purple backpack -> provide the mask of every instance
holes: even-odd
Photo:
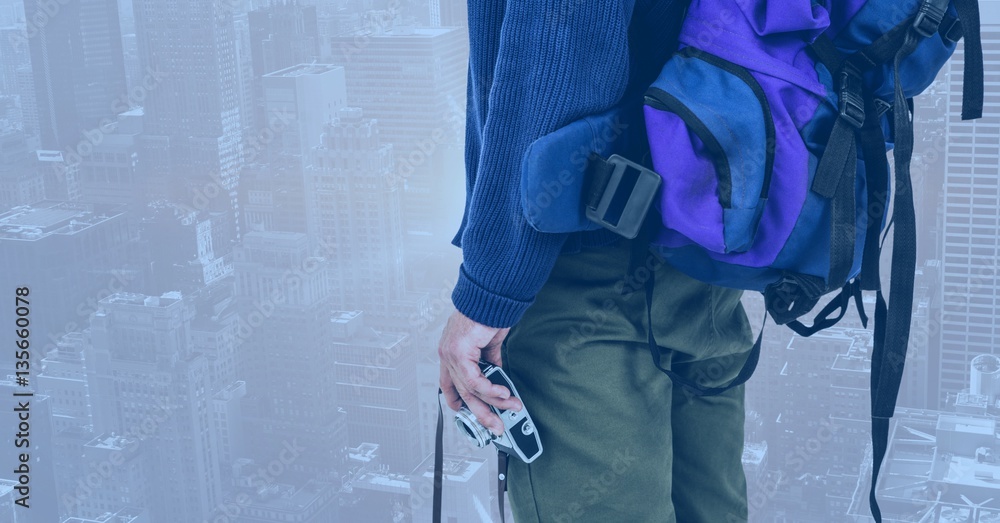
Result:
[[[680,48],[667,62],[640,105],[635,101],[575,123],[535,142],[523,158],[522,206],[529,223],[542,232],[566,232],[604,227],[648,245],[675,268],[705,283],[763,292],[769,317],[806,337],[839,321],[853,301],[867,326],[861,291],[876,291],[875,342],[871,372],[873,469],[870,503],[876,522],[882,518],[874,493],[906,357],[912,306],[916,232],[909,164],[913,152],[912,97],[924,91],[964,37],[963,120],[980,117],[983,97],[983,67],[976,0],[852,0],[834,1],[692,0],[681,31]],[[662,368],[654,339],[649,343],[655,364],[681,386],[698,395],[716,394],[744,382],[754,370],[761,349],[759,337],[738,377],[725,387],[707,388]],[[890,223],[894,226],[890,301],[883,294],[879,275],[880,236]],[[620,127],[623,120],[645,131],[606,141],[602,130]],[[808,326],[799,321],[824,295],[838,293]],[[558,172],[563,196],[541,200]],[[583,169],[573,160],[582,143],[593,153]],[[887,150],[894,149],[894,171],[889,170]]]

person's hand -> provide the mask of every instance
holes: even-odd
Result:
[[[463,401],[480,423],[498,436],[504,432],[503,421],[490,410],[487,404],[506,410],[520,411],[523,405],[518,399],[510,396],[510,391],[504,386],[493,384],[483,375],[477,362],[481,359],[497,366],[501,365],[500,347],[510,328],[498,329],[479,324],[457,311],[449,317],[439,344],[440,371],[439,384],[448,406],[456,411],[460,409]]]

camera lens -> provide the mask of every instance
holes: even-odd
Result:
[[[489,430],[479,423],[471,412],[466,407],[462,407],[457,413],[455,419],[455,423],[463,432],[477,447],[482,448],[486,446],[492,441],[493,437]]]

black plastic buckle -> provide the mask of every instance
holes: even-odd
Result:
[[[961,22],[958,18],[948,17],[950,18],[944,20],[939,31],[943,38],[950,43],[956,43],[964,36],[964,29]]]
[[[917,33],[926,38],[931,36],[937,32],[946,13],[948,2],[944,1],[940,2],[933,0],[924,0],[922,3],[913,23],[913,28]]]
[[[864,102],[862,96],[862,79],[860,71],[852,64],[847,61],[842,69],[840,76],[839,103],[839,115],[856,128],[861,128],[865,120],[865,115]]]
[[[587,218],[616,233],[629,239],[634,239],[638,234],[662,184],[662,177],[655,172],[618,155],[613,155],[604,162],[613,166],[613,170],[595,208],[589,205],[585,206]]]

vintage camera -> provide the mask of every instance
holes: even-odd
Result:
[[[481,424],[467,407],[463,405],[455,416],[455,423],[459,428],[476,446],[481,448],[492,442],[500,450],[517,457],[528,464],[533,461],[543,452],[540,439],[526,407],[519,412],[501,409],[488,404],[491,410],[500,417],[504,425],[504,433],[500,436],[494,436],[490,430]],[[493,383],[509,388],[512,397],[519,397],[515,388],[508,377],[501,368],[480,360],[479,365],[485,377]]]

